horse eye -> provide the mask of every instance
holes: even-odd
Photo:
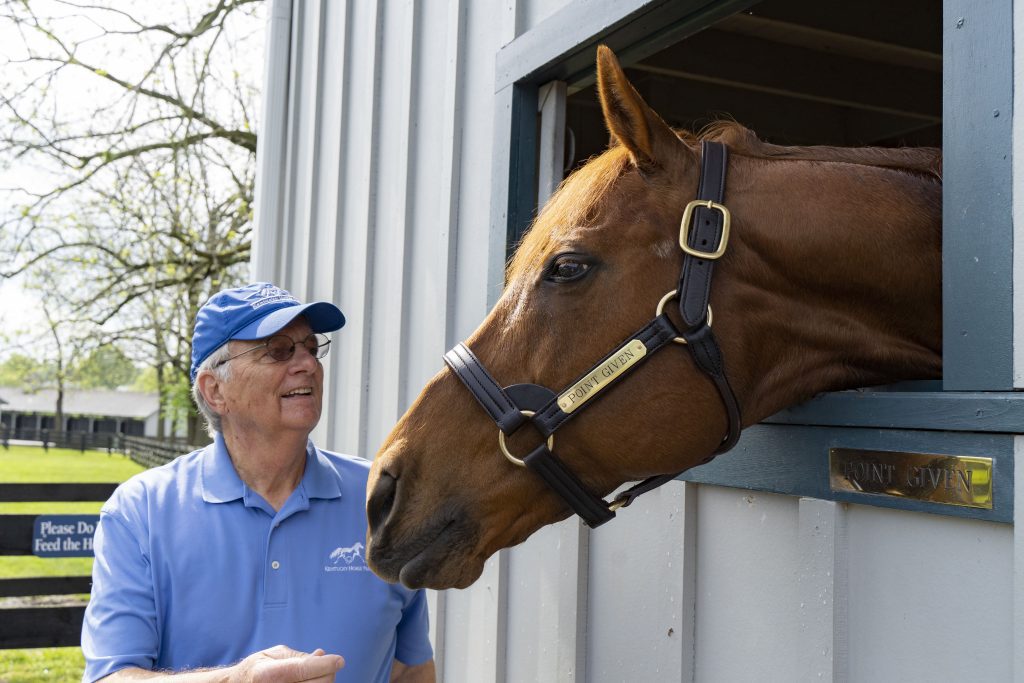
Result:
[[[550,265],[545,279],[552,282],[569,282],[583,277],[590,270],[590,264],[586,262],[576,255],[564,255],[555,258]]]

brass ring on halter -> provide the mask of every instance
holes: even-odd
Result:
[[[505,441],[505,435],[499,428],[498,439],[499,447],[504,456],[513,464],[521,467],[525,467],[524,461],[512,455],[507,448]],[[547,438],[547,447],[549,451],[553,451],[554,437],[554,433]],[[520,413],[526,417],[532,417],[536,411],[521,410]]]
[[[672,290],[662,297],[657,306],[656,313],[656,317],[661,316],[665,305],[667,302],[678,295],[678,290]],[[708,326],[711,327],[713,320],[713,312],[709,303],[707,313]],[[683,345],[687,344],[686,340],[681,337],[675,337],[673,340],[674,343],[683,344]]]

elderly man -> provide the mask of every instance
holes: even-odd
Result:
[[[259,283],[216,293],[199,311],[194,333],[191,375],[195,400],[209,423],[214,444],[138,475],[121,486],[103,507],[96,535],[92,598],[86,612],[81,645],[86,659],[85,681],[163,678],[190,681],[434,681],[434,667],[427,632],[427,609],[423,593],[386,583],[370,572],[364,561],[366,461],[321,450],[307,438],[320,419],[323,378],[321,360],[331,344],[325,335],[344,326],[342,311],[328,302],[304,304],[270,283]]]

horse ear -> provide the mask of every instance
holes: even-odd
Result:
[[[641,167],[659,166],[679,143],[678,137],[657,113],[647,105],[627,78],[614,53],[607,46],[601,45],[597,51],[597,76],[599,95],[605,121],[613,141],[618,140],[630,153],[635,163]]]

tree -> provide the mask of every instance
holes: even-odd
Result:
[[[54,284],[42,290],[73,326],[92,325],[96,344],[118,343],[132,359],[154,367],[161,387],[187,385],[191,325],[197,309],[214,290],[243,278],[250,253],[256,142],[255,115],[259,69],[250,68],[262,40],[261,0],[208,0],[200,14],[181,4],[3,0],[0,6],[0,35],[17,39],[4,41],[7,58],[0,73],[0,169],[9,179],[0,208],[0,278],[21,274],[38,285],[42,272]]]
[[[0,386],[17,388],[29,393],[33,392],[50,385],[53,380],[51,368],[45,363],[22,353],[14,353],[0,364]]]
[[[71,374],[72,383],[77,387],[85,389],[115,389],[131,385],[139,374],[139,370],[132,362],[120,349],[113,345],[107,345],[98,347],[83,357],[74,367]]]

